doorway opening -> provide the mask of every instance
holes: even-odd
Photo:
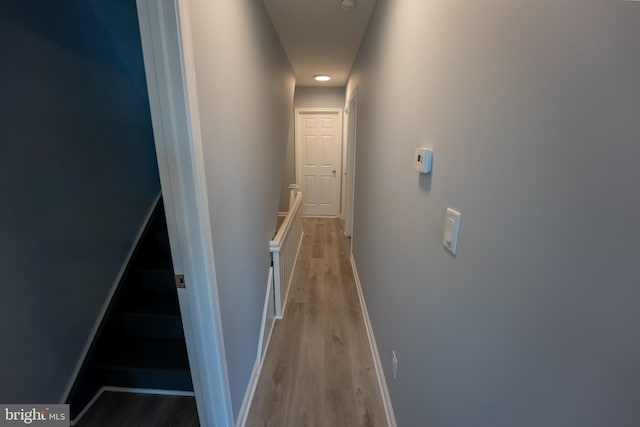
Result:
[[[342,109],[317,109],[297,108],[295,112],[296,122],[295,132],[296,150],[296,179],[304,196],[303,205],[303,215],[308,216],[314,216],[337,217],[340,212],[340,194],[342,170],[341,154],[342,150]]]

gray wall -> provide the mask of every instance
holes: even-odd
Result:
[[[348,93],[359,86],[354,252],[399,426],[640,426],[640,341],[640,190],[640,3],[554,0],[474,2],[379,0],[348,86]],[[441,245],[446,206],[463,212],[457,258],[450,256]],[[411,169],[413,148],[425,145],[434,147],[433,175],[422,179]],[[399,365],[397,382],[390,375],[392,348],[398,352]]]
[[[297,86],[295,89],[294,104],[294,108],[343,108],[345,103],[345,87],[315,87]],[[285,160],[279,209],[280,213],[288,211],[289,201],[289,185],[296,183],[295,170],[295,114],[293,110],[289,130]]]
[[[344,107],[345,99],[345,87],[320,87],[298,86],[295,89],[294,104],[294,108],[340,108]]]
[[[238,413],[256,357],[259,331],[270,262],[268,244],[275,230],[282,177],[282,162],[285,152],[295,82],[291,68],[262,3],[251,0],[224,2],[192,0],[190,6],[197,86],[206,169],[205,173],[211,217],[212,235],[226,356],[234,413]]]
[[[0,8],[0,100],[0,184],[3,203],[0,213],[0,263],[3,273],[3,294],[0,300],[0,333],[2,340],[0,355],[0,402],[58,402],[70,378],[98,314],[152,203],[160,190],[134,2],[118,2],[95,9],[87,2],[43,2],[7,1]]]

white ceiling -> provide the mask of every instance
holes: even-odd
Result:
[[[345,86],[376,0],[359,0],[352,11],[344,11],[339,7],[340,0],[263,0],[296,75],[296,84],[300,86]],[[331,76],[331,81],[324,83],[316,82],[312,77],[318,74],[327,74]]]

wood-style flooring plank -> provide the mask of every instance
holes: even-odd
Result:
[[[75,426],[80,427],[119,427],[123,426],[138,427],[199,427],[199,423],[195,401],[194,397],[112,392],[104,392]]]
[[[268,426],[287,427],[312,426],[323,427],[386,426],[384,410],[349,257],[349,240],[344,235],[338,219],[304,218],[304,236],[284,318],[276,323],[260,376],[246,427]]]

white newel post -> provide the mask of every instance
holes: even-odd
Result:
[[[290,211],[294,203],[296,195],[298,191],[299,187],[297,184],[290,184],[288,188],[290,189],[290,198],[289,209]]]

